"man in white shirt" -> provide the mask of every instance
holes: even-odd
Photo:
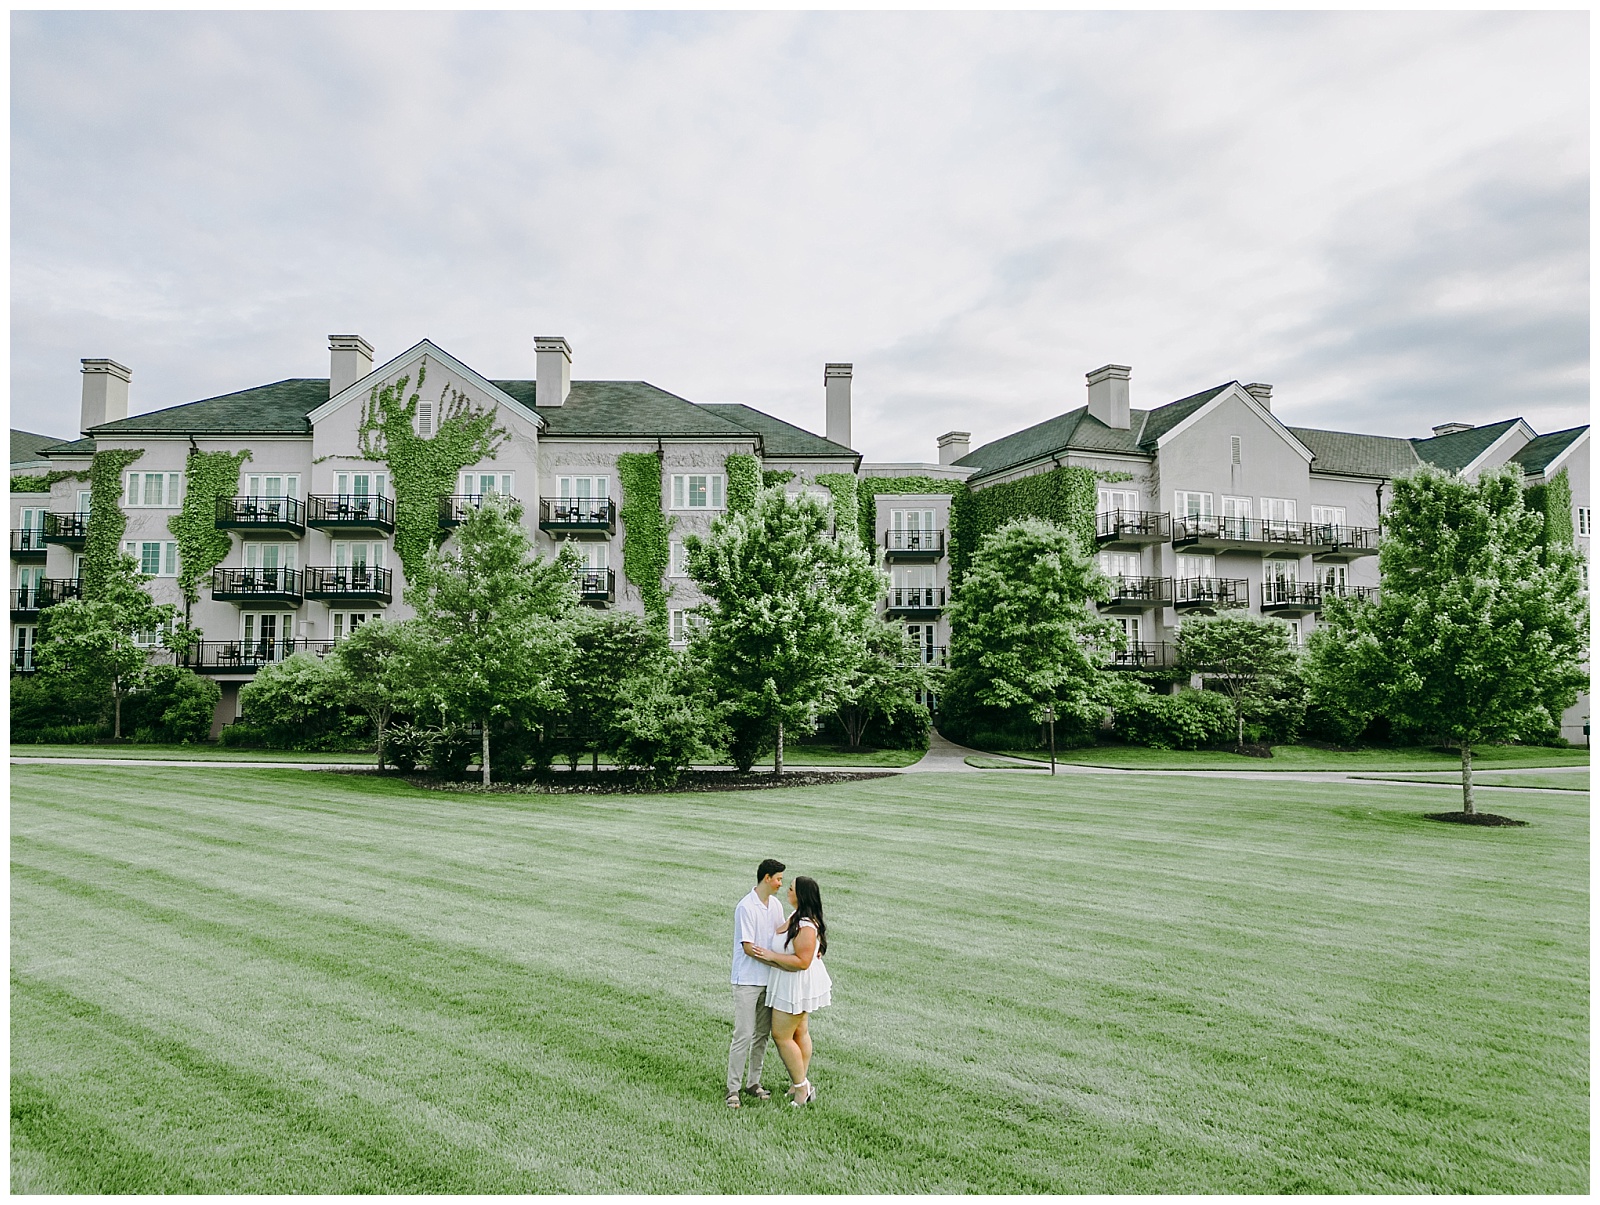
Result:
[[[770,967],[749,956],[754,948],[776,949],[778,931],[787,921],[777,896],[783,884],[784,863],[768,858],[758,866],[756,886],[736,906],[732,955],[732,987],[734,1007],[734,1027],[727,1074],[727,1107],[739,1108],[741,1091],[761,1100],[770,1099],[770,1092],[760,1085],[760,1076],[770,1032],[771,1011],[765,1000]],[[748,1059],[748,1079],[744,1074]]]

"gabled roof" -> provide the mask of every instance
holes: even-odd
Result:
[[[1148,413],[1139,441],[1142,447],[1153,449],[1160,438],[1237,382],[1231,381],[1213,388],[1167,404]]]
[[[42,450],[42,455],[48,457],[79,457],[92,455],[97,448],[93,437],[83,437],[75,440],[55,443]]]
[[[309,435],[308,413],[328,402],[328,378],[292,378],[232,393],[167,408],[98,425],[91,430],[96,436],[107,437],[153,434],[186,435],[280,434]]]
[[[42,449],[61,443],[58,437],[33,433],[11,428],[10,437],[10,462],[13,467],[43,463]]]
[[[1425,439],[1410,440],[1420,460],[1447,471],[1458,472],[1467,468],[1522,419],[1514,418],[1488,425]]]
[[[1534,475],[1542,474],[1548,466],[1587,431],[1589,427],[1586,425],[1537,436],[1514,455],[1510,460],[1521,465],[1526,473]]]
[[[653,439],[658,437],[751,438],[751,429],[711,412],[709,407],[701,406],[643,381],[572,381],[566,402],[558,407],[538,406],[536,380],[492,381],[495,386],[546,421],[545,436]]]
[[[852,449],[743,404],[707,403],[700,407],[762,436],[764,453],[773,456],[818,457],[854,457],[858,454]]]
[[[1406,438],[1370,435],[1336,431],[1291,427],[1289,431],[1314,453],[1312,472],[1353,476],[1389,478],[1416,468],[1420,462],[1412,441]]]

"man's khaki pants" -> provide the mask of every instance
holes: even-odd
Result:
[[[739,1091],[742,1086],[754,1086],[760,1083],[761,1072],[771,1029],[771,1011],[766,1002],[766,986],[735,984],[732,988],[734,1008],[734,1027],[727,1074],[727,1090],[730,1095]],[[749,1077],[741,1083],[747,1059],[749,1063]]]

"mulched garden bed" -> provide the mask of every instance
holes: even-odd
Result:
[[[780,777],[768,772],[743,773],[731,770],[692,770],[683,772],[674,785],[667,787],[653,783],[646,774],[616,771],[561,771],[544,778],[524,778],[494,783],[486,788],[478,781],[445,779],[424,775],[403,775],[405,781],[417,788],[455,792],[502,794],[651,794],[754,790],[839,784],[895,776],[893,771],[852,771],[786,770]],[[347,770],[335,772],[362,774],[376,771]]]
[[[1529,822],[1510,818],[1491,813],[1478,812],[1470,814],[1459,811],[1425,814],[1425,818],[1442,822],[1493,827],[1516,826],[1527,826]]]

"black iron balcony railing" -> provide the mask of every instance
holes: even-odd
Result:
[[[1279,610],[1314,610],[1320,607],[1322,599],[1322,588],[1319,583],[1273,578],[1264,581],[1261,589],[1262,599],[1261,608],[1264,612]]]
[[[394,530],[394,502],[386,497],[359,494],[313,495],[307,497],[307,524],[315,528],[337,530],[374,530],[388,533]]]
[[[44,558],[47,553],[47,547],[42,528],[24,528],[11,530],[11,554],[13,559],[22,560],[35,560]]]
[[[87,529],[90,517],[88,512],[75,512],[71,513],[47,513],[44,517],[43,537],[46,543],[55,543],[75,548],[82,548],[87,535]]]
[[[939,645],[918,645],[910,650],[911,658],[908,664],[921,664],[942,666],[946,664],[948,651],[947,646]]]
[[[310,653],[320,657],[325,656],[335,645],[334,641],[285,638],[266,638],[250,641],[202,641],[188,651],[182,660],[182,664],[199,671],[224,672],[253,672],[263,666],[279,662],[296,653]]]
[[[1321,592],[1324,600],[1336,597],[1368,602],[1376,601],[1379,595],[1379,587],[1345,585],[1344,583],[1321,583]]]
[[[1150,607],[1171,605],[1173,597],[1172,578],[1114,575],[1110,577],[1111,596],[1100,605],[1105,606],[1131,606]]]
[[[1378,529],[1372,528],[1356,527],[1341,525],[1311,524],[1308,531],[1315,543],[1323,546],[1322,559],[1337,560],[1376,555],[1378,548]]]
[[[884,536],[884,548],[887,555],[897,559],[937,559],[945,554],[945,533],[944,529],[911,530],[889,529]]]
[[[887,609],[889,613],[927,612],[941,610],[945,604],[945,589],[941,587],[898,587],[889,590],[887,600]]]
[[[216,568],[212,575],[212,598],[219,601],[262,602],[272,601],[298,604],[302,598],[302,579],[299,571],[285,568]]]
[[[616,505],[610,498],[541,497],[540,502],[539,528],[548,532],[581,533],[586,532],[616,534]]]
[[[45,578],[36,583],[30,583],[11,591],[11,610],[13,614],[25,614],[34,613],[68,599],[80,597],[80,582],[75,579],[55,579]]]
[[[470,494],[466,495],[440,495],[439,500],[438,522],[440,527],[454,527],[465,521],[473,509],[482,505],[486,497],[505,497],[509,499],[509,495],[486,494]]]
[[[217,498],[215,510],[215,527],[219,529],[266,530],[303,535],[305,526],[305,506],[299,499],[290,497],[249,495]]]
[[[608,568],[580,568],[574,575],[580,599],[589,603],[613,603],[615,599],[615,578],[614,571]]]
[[[392,570],[364,565],[357,566],[307,567],[304,571],[304,597],[325,600],[376,601],[388,604],[392,599]]]
[[[1166,642],[1128,641],[1123,649],[1110,651],[1105,666],[1111,669],[1149,669],[1170,667],[1173,663],[1172,646]]]
[[[33,673],[36,667],[34,660],[34,649],[31,645],[25,648],[11,648],[11,669],[18,673]]]
[[[1116,509],[1098,514],[1096,518],[1096,538],[1098,544],[1127,543],[1162,543],[1172,539],[1172,520],[1169,512]]]
[[[1172,541],[1175,546],[1202,545],[1208,546],[1249,548],[1256,547],[1289,546],[1313,548],[1321,545],[1315,534],[1314,525],[1295,521],[1241,518],[1228,516],[1180,516],[1172,522]]]
[[[1223,579],[1211,577],[1178,578],[1174,584],[1174,605],[1179,609],[1218,609],[1247,607],[1249,603],[1249,585],[1246,579]]]

